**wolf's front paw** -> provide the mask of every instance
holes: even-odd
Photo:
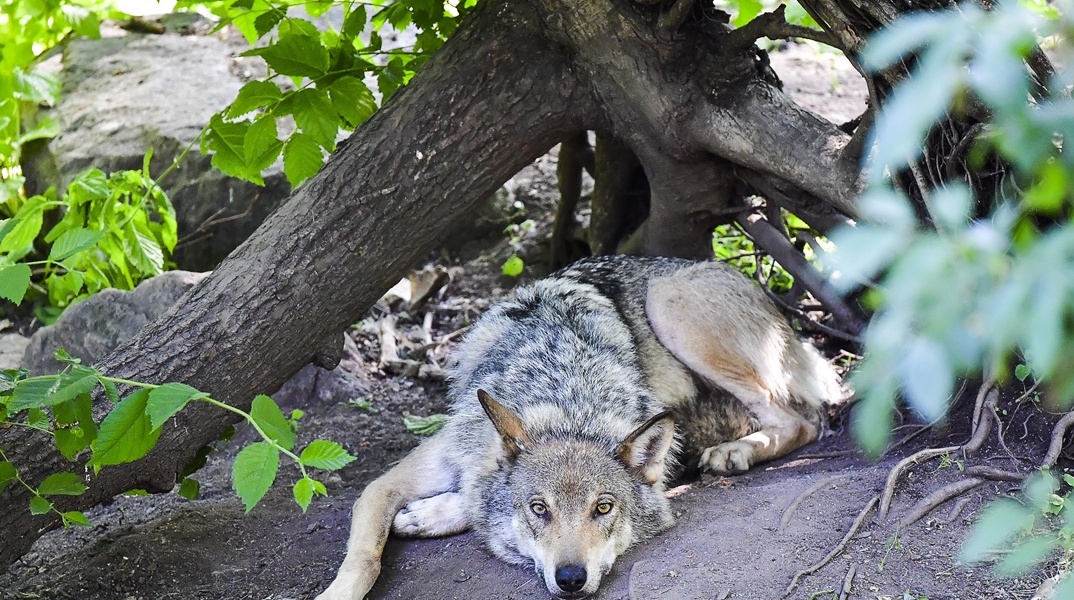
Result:
[[[754,461],[754,448],[750,443],[739,440],[737,441],[723,443],[705,450],[700,458],[699,465],[700,469],[706,469],[715,474],[722,475],[742,473],[748,470]]]
[[[448,492],[411,502],[396,514],[392,527],[393,532],[400,536],[411,537],[436,537],[456,534],[465,531],[470,527],[462,494],[454,492]]]

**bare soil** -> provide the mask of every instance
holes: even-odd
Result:
[[[443,291],[417,310],[381,303],[349,333],[353,343],[340,367],[332,373],[308,367],[275,396],[284,406],[304,410],[299,445],[318,437],[340,441],[358,459],[326,480],[330,497],[316,499],[304,515],[290,497],[296,470],[286,466],[264,502],[247,515],[230,489],[230,463],[241,447],[253,439],[247,430],[220,444],[200,473],[201,495],[187,502],[175,494],[121,497],[90,512],[94,527],[50,532],[0,578],[0,600],[35,598],[92,600],[195,599],[276,600],[313,598],[332,578],[344,552],[351,504],[363,487],[421,441],[402,425],[404,412],[427,416],[447,409],[443,381],[389,374],[378,365],[377,321],[389,311],[397,318],[404,356],[420,358],[425,314],[433,314],[429,336],[438,341],[463,327],[518,282],[501,276],[498,265],[513,251],[503,239],[470,245],[460,258],[437,257],[436,262],[450,268],[451,280]],[[679,525],[623,555],[596,597],[602,599],[773,599],[782,597],[795,573],[821,560],[841,541],[868,501],[880,491],[894,462],[922,447],[963,443],[968,437],[968,418],[953,418],[950,425],[926,432],[876,463],[861,457],[839,421],[833,435],[788,457],[735,478],[706,477],[685,483],[674,503]],[[881,524],[872,511],[840,555],[803,580],[789,598],[841,598],[881,599],[926,598],[933,600],[1029,598],[1047,572],[1012,580],[994,580],[987,566],[970,568],[958,564],[959,549],[976,514],[993,497],[1014,492],[1015,484],[987,483],[963,496],[969,501],[955,513],[948,502],[916,524],[901,530],[895,525],[904,512],[935,489],[963,477],[957,456],[923,463],[907,471],[899,486],[891,518]],[[383,573],[370,598],[425,598],[522,599],[550,597],[534,573],[502,564],[469,534],[436,540],[389,542]],[[864,109],[865,87],[845,59],[793,45],[771,58],[787,89],[805,106],[837,122],[849,121]],[[541,158],[507,185],[538,226],[519,242],[528,267],[522,282],[542,275],[543,241],[554,206],[554,157]],[[1000,404],[1011,418],[1007,441],[1015,456],[987,447],[975,461],[1009,469],[1026,468],[1043,453],[1047,425],[1035,410],[1008,405]],[[443,365],[456,337],[432,350],[431,360]],[[919,429],[908,418],[895,433],[896,440]],[[779,528],[786,511],[800,499],[785,528]],[[372,411],[349,401],[362,400]]]

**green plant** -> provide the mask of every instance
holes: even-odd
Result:
[[[511,277],[516,277],[522,274],[525,264],[523,260],[519,255],[522,248],[522,242],[526,235],[534,229],[535,225],[534,221],[527,219],[519,223],[511,223],[503,230],[508,239],[508,243],[512,249],[512,255],[501,265],[501,270],[504,275]],[[518,212],[516,216],[524,215],[524,207],[518,207]],[[521,205],[521,203],[516,203],[516,205]]]
[[[1053,10],[1031,10],[1009,1],[989,12],[973,4],[960,4],[958,10],[912,15],[899,20],[872,40],[862,59],[871,70],[910,68],[910,76],[897,86],[876,119],[874,151],[867,169],[869,189],[860,201],[861,222],[832,235],[838,249],[830,266],[844,290],[866,285],[865,301],[877,311],[865,335],[866,356],[851,379],[861,401],[852,424],[857,437],[867,450],[878,453],[889,440],[896,393],[929,421],[943,417],[957,377],[986,373],[1002,381],[1010,378],[1011,357],[1031,357],[1032,368],[1015,369],[1014,376],[1046,381],[1058,404],[1069,407],[1074,396],[1074,374],[1064,364],[1074,347],[1074,297],[1069,291],[1074,271],[1074,232],[1069,181],[1074,180],[1074,160],[1065,146],[1074,132],[1074,107],[1062,77],[1032,81],[1025,65],[1040,36],[1053,39],[1062,58],[1072,55],[1066,34],[1074,29],[1070,2],[1053,2]],[[987,115],[988,124],[970,138],[969,169],[995,159],[1009,165],[1008,175],[988,199],[977,197],[966,183],[949,180],[931,187],[928,177],[916,177],[915,202],[908,197],[905,186],[892,186],[891,173],[921,174],[919,161],[940,120],[972,115]],[[1026,506],[1012,500],[999,500],[983,513],[965,547],[964,560],[975,561],[1014,541],[1016,547],[997,564],[1001,575],[1022,572],[1039,564],[1068,536],[1064,526],[1030,534],[1038,523]],[[1069,513],[1053,496],[1058,482],[1047,473],[1025,487],[1034,509]],[[1055,597],[1074,597],[1074,580],[1067,579]]]
[[[55,357],[67,364],[61,374],[31,377],[24,371],[5,371],[0,374],[0,426],[26,427],[54,437],[57,448],[67,459],[74,460],[85,451],[89,452],[88,464],[97,472],[106,467],[134,461],[143,457],[154,447],[167,421],[191,402],[203,402],[241,416],[264,440],[250,444],[239,453],[233,466],[233,487],[249,512],[261,499],[276,479],[281,455],[290,458],[299,468],[300,476],[293,486],[294,499],[305,512],[315,494],[326,495],[325,485],[310,476],[308,469],[337,470],[355,459],[338,444],[327,440],[314,440],[296,454],[298,412],[286,418],[276,403],[266,395],[255,396],[249,412],[229,406],[187,385],[176,383],[157,385],[106,376],[60,350]],[[84,515],[76,511],[60,512],[47,498],[56,495],[81,495],[87,488],[75,473],[52,474],[36,487],[21,478],[16,467],[0,448],[0,492],[13,482],[20,484],[33,494],[29,508],[31,514],[58,513],[65,525],[89,524]],[[99,425],[92,418],[93,395],[99,389],[115,405]],[[180,486],[180,493],[188,497],[196,495],[198,483],[186,477]],[[119,386],[133,390],[121,396]]]
[[[269,68],[265,78],[247,83],[230,106],[212,118],[202,139],[202,151],[213,152],[212,164],[225,173],[263,185],[262,172],[282,156],[285,174],[293,186],[314,175],[322,166],[325,152],[334,151],[339,131],[352,131],[378,108],[374,93],[363,80],[375,75],[379,94],[385,100],[409,81],[426,60],[456,28],[459,18],[477,1],[407,0],[379,3],[346,0],[337,3],[330,0],[238,0],[212,1],[182,0],[177,6],[188,8],[204,6],[221,18],[220,25],[233,24],[252,45],[265,38],[269,43],[252,48],[244,54],[260,56]],[[386,49],[379,31],[386,25],[400,31],[413,24],[419,30],[413,47]],[[310,19],[321,16],[333,5],[343,8],[342,28],[319,30]],[[278,125],[281,119],[293,119],[295,130],[281,140]],[[364,36],[369,10],[377,11],[372,15],[373,30]],[[301,7],[308,19],[290,8]]]
[[[173,207],[164,192],[148,175],[149,152],[142,171],[120,171],[109,176],[97,169],[88,169],[73,180],[62,197],[57,199],[53,192],[25,199],[13,217],[0,223],[0,296],[18,304],[24,299],[20,290],[43,296],[45,301],[38,306],[37,316],[48,324],[69,305],[108,287],[131,289],[141,281],[163,272],[167,265],[167,258],[177,242],[177,227]],[[42,236],[44,223],[57,220],[55,224]],[[47,252],[38,250],[39,242],[48,246]]]

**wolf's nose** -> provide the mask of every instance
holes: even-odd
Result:
[[[572,593],[580,591],[585,586],[587,575],[585,568],[580,565],[566,565],[558,568],[555,573],[555,579],[558,586],[565,592]]]

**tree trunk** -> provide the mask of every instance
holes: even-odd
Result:
[[[338,353],[339,337],[410,265],[435,247],[466,214],[507,179],[567,135],[587,128],[611,131],[637,155],[654,187],[652,213],[666,230],[646,233],[654,244],[675,245],[668,228],[691,227],[728,208],[728,178],[742,172],[833,222],[852,213],[859,188],[858,155],[847,133],[795,105],[769,80],[751,40],[706,17],[690,21],[670,32],[659,24],[660,6],[632,6],[625,0],[484,0],[415,79],[346,141],[315,178],[301,188],[211,275],[174,308],[97,366],[110,375],[149,382],[182,381],[236,406],[247,407],[255,394],[273,391],[308,362]],[[218,437],[231,418],[207,406],[191,406],[166,425],[155,450],[145,459],[87,476],[89,491],[59,508],[86,508],[137,486],[154,492],[171,489],[178,473],[199,448]],[[54,518],[29,516],[25,491],[13,485],[0,501],[0,567],[20,556],[41,533],[56,526]],[[52,447],[49,438],[16,428],[0,432],[0,443],[27,480],[36,484],[49,473],[73,469]],[[854,33],[858,24],[835,22]]]

